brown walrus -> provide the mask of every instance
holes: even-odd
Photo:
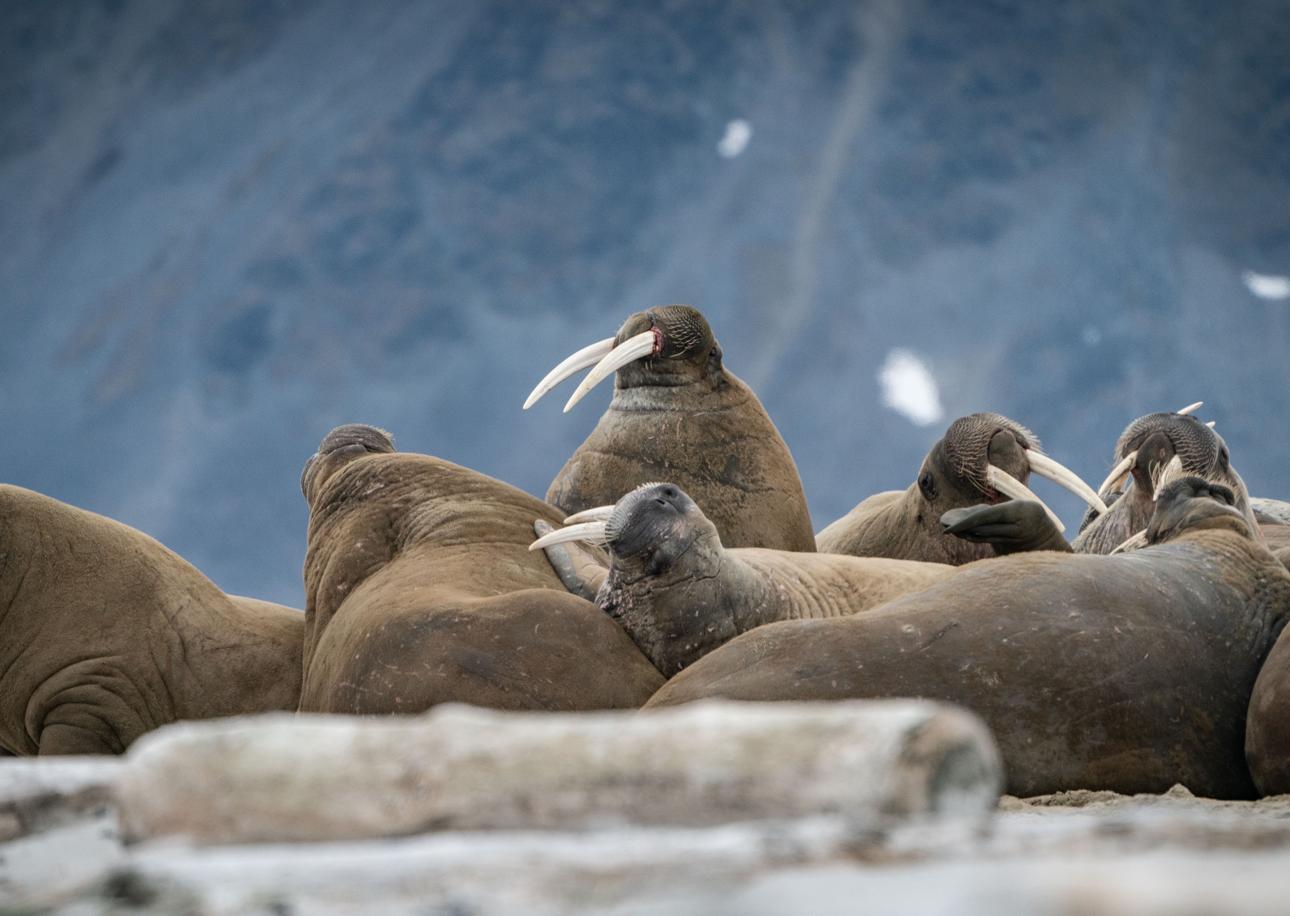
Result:
[[[526,409],[563,379],[592,363],[596,364],[565,407],[566,411],[599,381],[616,372],[614,397],[598,424],[555,477],[546,496],[547,501],[570,514],[614,502],[638,485],[661,479],[674,481],[702,505],[727,546],[813,551],[816,545],[802,485],[790,451],[753,391],[724,366],[721,349],[703,315],[691,306],[667,305],[631,315],[616,336],[575,352],[542,380],[524,405]]]
[[[781,551],[757,548],[725,548],[715,526],[687,494],[670,482],[638,487],[615,504],[587,513],[597,518],[543,535],[530,548],[545,548],[565,584],[576,594],[594,594],[597,605],[620,623],[659,670],[669,676],[743,632],[775,621],[856,614],[902,594],[924,588],[956,572],[953,566],[909,561]],[[609,570],[568,557],[566,543],[577,539],[606,544],[610,558]]]
[[[1286,628],[1269,654],[1255,683],[1248,711],[1245,751],[1254,785],[1265,795],[1290,794],[1290,628]]]
[[[1290,575],[1253,536],[1229,489],[1195,478],[1182,478],[1161,492],[1143,549],[1115,556],[1033,552],[966,566],[948,580],[855,617],[770,624],[730,641],[669,681],[647,706],[665,706],[713,696],[745,700],[791,700],[884,697],[921,697],[959,703],[983,716],[995,734],[1004,758],[1010,794],[1036,795],[1077,788],[1114,790],[1122,793],[1161,792],[1180,782],[1197,794],[1227,798],[1250,798],[1256,793],[1245,760],[1245,721],[1255,679],[1290,610]]]
[[[818,534],[815,545],[820,552],[911,560],[960,565],[997,554],[989,543],[973,543],[944,532],[940,519],[946,512],[959,508],[1014,498],[1042,503],[1025,485],[1032,472],[1052,480],[1090,503],[1097,511],[1106,509],[1092,489],[1071,471],[1040,452],[1037,439],[1027,428],[997,413],[977,413],[955,420],[925,458],[915,482],[906,490],[873,494]],[[1059,532],[1063,528],[1056,515],[1044,508]]]
[[[1226,487],[1233,492],[1237,507],[1258,532],[1247,489],[1242,479],[1231,464],[1228,446],[1212,427],[1200,421],[1191,413],[1203,404],[1198,402],[1177,412],[1148,414],[1135,420],[1126,427],[1114,449],[1114,466],[1099,489],[1099,495],[1110,509],[1096,517],[1089,513],[1071,547],[1077,552],[1106,554],[1146,528],[1154,510],[1154,499],[1160,489],[1174,479],[1184,476],[1196,476]]]
[[[118,522],[19,487],[0,484],[0,656],[0,746],[16,754],[121,754],[139,735],[170,722],[273,710],[295,710],[300,692],[300,657],[304,617],[299,611],[265,602],[227,596],[195,568],[149,536]]]
[[[663,681],[621,628],[590,603],[567,592],[544,558],[528,552],[534,517],[559,522],[559,511],[509,485],[435,457],[397,452],[389,435],[370,426],[348,425],[331,431],[305,467],[301,486],[311,510],[305,571],[307,625],[301,710],[354,713],[412,713],[449,700],[505,709],[588,709],[639,707]]]
[[[1192,475],[1232,490],[1236,508],[1243,513],[1258,538],[1268,544],[1268,531],[1277,531],[1278,525],[1261,524],[1253,510],[1244,482],[1231,464],[1227,446],[1213,428],[1189,414],[1204,403],[1200,401],[1177,412],[1149,414],[1130,423],[1115,447],[1115,465],[1098,492],[1110,508],[1102,514],[1087,513],[1078,537],[1069,545],[1052,521],[1025,501],[960,508],[945,515],[946,532],[974,542],[993,545],[998,553],[1014,553],[1029,550],[1055,550],[1105,554],[1140,545],[1155,508],[1155,495],[1172,480]]]

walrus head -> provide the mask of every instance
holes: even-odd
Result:
[[[1165,542],[1186,531],[1209,529],[1230,530],[1256,541],[1256,527],[1250,524],[1237,505],[1237,497],[1233,490],[1225,486],[1197,476],[1186,476],[1167,483],[1157,494],[1155,510],[1145,532],[1145,542],[1149,545]]]
[[[667,305],[632,314],[614,337],[599,341],[576,352],[556,366],[532,391],[523,406],[527,409],[564,379],[589,366],[593,367],[563,408],[567,412],[605,378],[617,373],[616,388],[623,389],[648,386],[673,387],[705,383],[715,389],[727,383],[722,364],[722,352],[704,316],[695,308],[685,305]]]
[[[349,461],[366,454],[390,453],[396,451],[392,435],[379,428],[362,424],[347,424],[335,428],[324,437],[317,451],[306,462],[301,474],[301,488],[306,501],[312,506],[315,496],[328,478]]]
[[[625,495],[613,506],[599,507],[568,517],[563,528],[557,529],[533,542],[529,550],[543,549],[560,543],[577,540],[603,545],[610,551],[611,567],[619,579],[635,580],[646,577],[667,577],[681,557],[696,557],[720,550],[722,545],[716,527],[685,492],[672,483],[646,483]]]
[[[1093,490],[1071,471],[1042,453],[1037,439],[1032,432],[1009,418],[993,413],[977,413],[955,420],[925,458],[917,479],[918,491],[924,504],[918,514],[920,520],[926,519],[939,535],[939,518],[950,509],[1011,499],[1027,499],[1044,504],[1026,485],[1031,472],[1052,480],[1089,503],[1093,511],[1105,511],[1105,506]],[[1059,532],[1064,529],[1056,514],[1044,506]]]
[[[1233,494],[1235,508],[1255,527],[1246,485],[1231,464],[1227,445],[1214,429],[1190,414],[1201,405],[1195,404],[1178,412],[1150,414],[1133,421],[1120,436],[1115,449],[1116,463],[1099,490],[1099,494],[1112,508],[1100,517],[1086,516],[1074,546],[1080,552],[1107,553],[1136,533],[1145,529],[1156,510],[1157,499],[1170,482],[1184,476],[1195,477],[1223,487]]]

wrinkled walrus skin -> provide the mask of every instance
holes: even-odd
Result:
[[[1115,556],[1033,552],[965,566],[948,581],[855,617],[771,624],[732,640],[672,679],[647,706],[664,706],[715,696],[746,700],[791,700],[918,696],[961,704],[984,717],[1000,744],[1011,794],[1027,796],[1078,788],[1157,793],[1181,782],[1198,795],[1245,799],[1257,794],[1245,761],[1245,722],[1254,681],[1290,610],[1290,574],[1252,537],[1244,519],[1232,506],[1181,492],[1183,485],[1210,486],[1187,477],[1167,490],[1148,531],[1153,546]]]
[[[120,754],[140,735],[172,721],[296,708],[300,689],[300,656],[305,617],[298,611],[261,601],[227,596],[191,565],[153,539],[125,525],[22,488],[0,484],[0,745],[16,754]]]
[[[701,313],[687,306],[665,306],[632,315],[617,333],[617,344],[652,328],[660,335],[662,352],[618,369],[612,401],[589,436],[571,456],[550,485],[545,499],[569,514],[616,502],[626,493],[643,483],[666,480],[683,487],[701,506],[720,531],[723,543],[731,547],[760,547],[796,551],[815,551],[815,538],[800,478],[788,447],[752,389],[723,366],[721,349]]]
[[[543,556],[528,551],[534,517],[560,522],[560,512],[510,485],[435,457],[395,452],[387,433],[356,424],[332,431],[306,467],[301,484],[311,508],[305,575],[307,625],[301,710],[352,713],[415,713],[445,701],[508,709],[572,710],[640,707],[663,680],[617,625],[589,602],[568,593]]]
[[[1251,774],[1257,788],[1265,795],[1290,794],[1290,626],[1283,632],[1264,663],[1254,687],[1247,718],[1246,755]]]

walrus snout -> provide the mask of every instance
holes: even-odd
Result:
[[[1163,542],[1188,529],[1205,528],[1229,528],[1250,537],[1255,535],[1237,504],[1237,495],[1230,487],[1192,474],[1170,481],[1157,494],[1155,511],[1146,529],[1145,540],[1148,545]]]
[[[396,451],[392,435],[383,429],[365,424],[344,424],[333,429],[324,437],[317,450],[306,462],[302,471],[300,484],[302,493],[307,501],[312,503],[314,493],[339,468],[355,458],[368,454],[392,453]]]

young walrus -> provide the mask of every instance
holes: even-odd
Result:
[[[937,564],[724,546],[716,527],[680,487],[668,482],[642,485],[615,504],[585,513],[596,518],[544,534],[529,549],[545,548],[566,585],[577,594],[595,593],[597,605],[619,623],[660,671],[670,676],[741,633],[774,621],[853,615],[900,595],[939,582],[954,572],[953,567]],[[564,544],[578,539],[607,545],[610,559],[607,571],[593,560],[580,562]]]
[[[973,543],[946,533],[939,519],[948,511],[973,505],[997,503],[1008,499],[1043,504],[1026,485],[1031,473],[1050,479],[1088,502],[1095,512],[1107,509],[1095,492],[1074,473],[1040,452],[1036,436],[1023,426],[997,413],[977,413],[955,420],[925,458],[915,482],[906,490],[874,494],[820,532],[815,541],[820,552],[914,560],[960,565],[997,554],[989,543]],[[1044,507],[1047,518],[1059,533],[1064,529],[1056,515]]]
[[[435,457],[396,452],[390,435],[371,426],[347,425],[331,431],[303,469],[302,489],[311,509],[304,574],[307,622],[301,711],[355,713],[415,713],[441,702],[463,702],[492,708],[570,710],[639,707],[661,683],[662,678],[619,627],[590,603],[567,592],[546,561],[528,552],[534,516],[557,521],[561,513],[512,486]]]
[[[15,754],[120,754],[143,733],[178,720],[295,709],[300,693],[300,657],[304,617],[299,611],[266,602],[226,595],[190,564],[147,535],[118,522],[19,487],[0,484],[0,676],[0,746]]]
[[[1256,678],[1290,611],[1290,574],[1256,539],[1229,489],[1197,478],[1184,478],[1167,485],[1160,494],[1141,549],[1112,556],[1032,552],[967,566],[949,580],[851,618],[772,624],[735,639],[676,676],[647,705],[666,706],[714,696],[746,700],[819,700],[851,698],[920,697],[957,703],[983,716],[999,742],[1012,795],[1037,795],[1078,788],[1156,793],[1180,782],[1198,795],[1246,799],[1256,794],[1245,759],[1245,717]]]
[[[652,480],[670,479],[690,493],[702,506],[728,546],[813,551],[816,544],[801,482],[790,451],[753,391],[724,366],[722,350],[702,313],[690,306],[670,305],[631,315],[615,336],[574,353],[539,383],[523,406],[527,409],[560,381],[588,365],[596,364],[566,405],[566,411],[603,379],[615,374],[614,394],[606,413],[552,481],[546,500],[570,514],[614,502],[635,487]]]

